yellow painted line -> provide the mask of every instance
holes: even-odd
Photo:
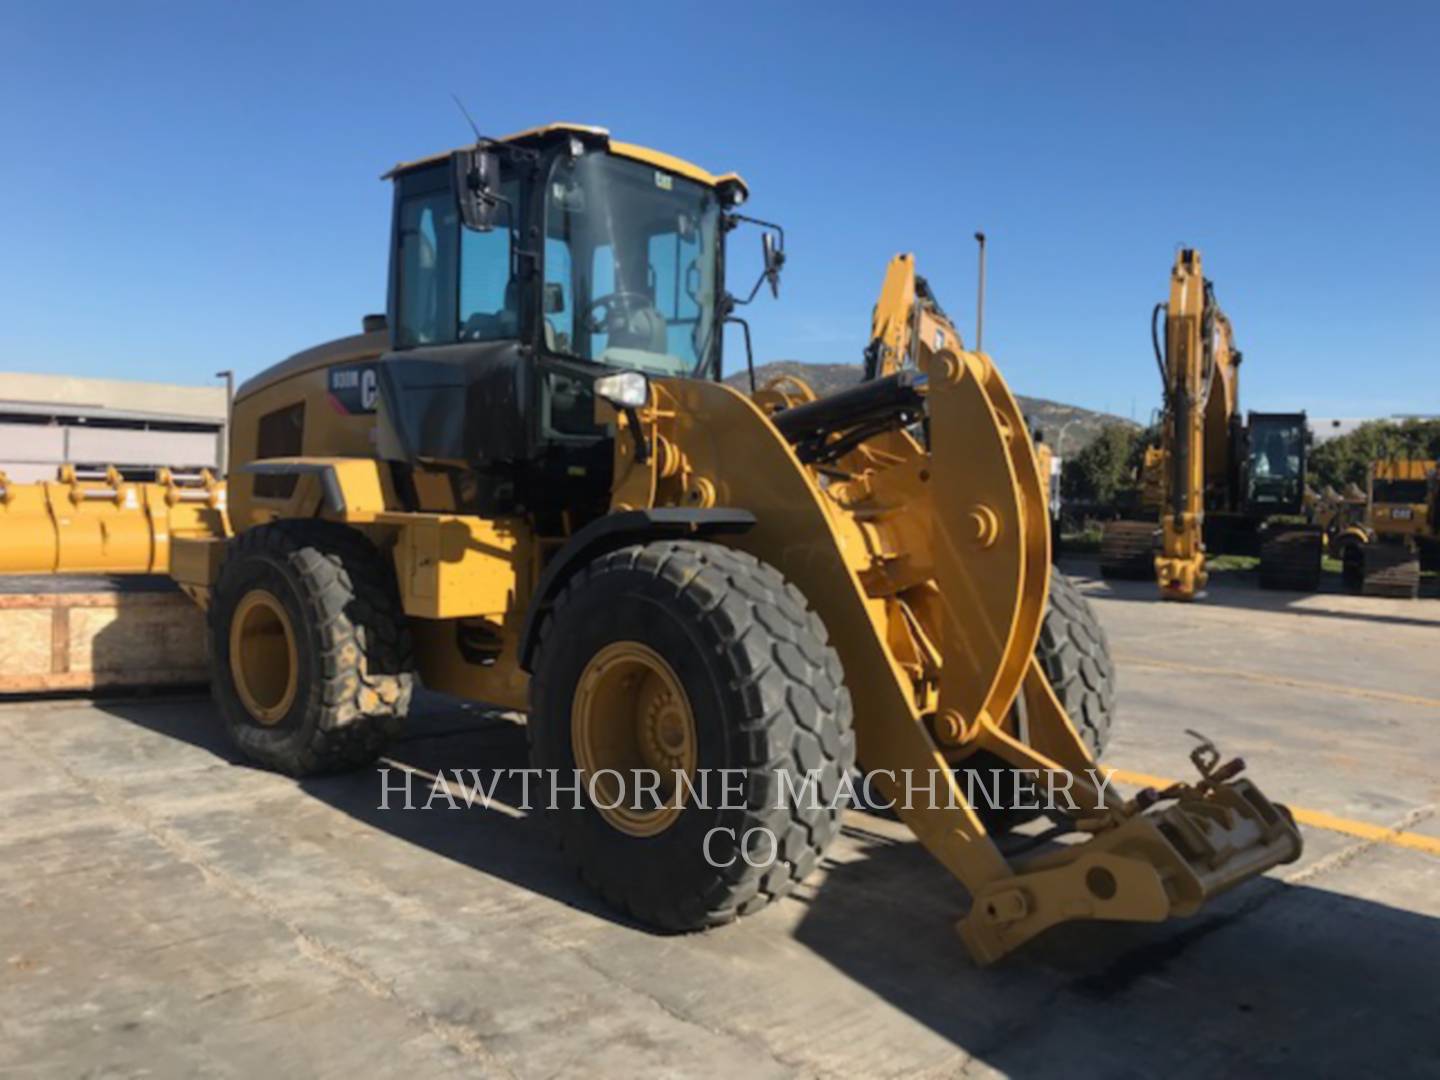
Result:
[[[1117,662],[1133,666],[1243,680],[1321,693],[1334,694],[1413,705],[1440,710],[1440,699],[1381,690],[1232,669],[1194,665],[1129,655],[1116,654]]]
[[[1320,811],[1291,806],[1290,810],[1297,822],[1315,828],[1440,856],[1440,838],[1423,835],[1336,816]],[[1173,780],[1148,774],[1102,766],[1115,780],[1125,784],[1162,789],[1174,784]]]

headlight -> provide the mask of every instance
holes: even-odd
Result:
[[[649,394],[648,380],[644,374],[636,371],[625,371],[601,377],[594,381],[595,394],[620,408],[641,408],[647,403]]]

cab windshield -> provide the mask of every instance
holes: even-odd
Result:
[[[1250,445],[1249,498],[1252,503],[1265,504],[1269,503],[1282,504],[1294,503],[1299,499],[1305,446],[1305,426],[1299,419],[1256,419],[1251,422]]]
[[[587,153],[574,158],[560,158],[553,167],[545,195],[545,227],[543,315],[546,346],[553,353],[665,376],[690,375],[715,349],[717,251],[720,208],[715,190],[649,165],[600,153]]]

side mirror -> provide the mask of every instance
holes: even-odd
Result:
[[[778,233],[767,230],[761,233],[763,259],[764,263],[764,276],[769,283],[773,297],[778,298],[780,272],[785,262],[785,253]]]
[[[461,220],[465,227],[478,232],[488,232],[494,228],[503,198],[499,195],[500,181],[499,155],[489,147],[478,146],[470,149],[457,151],[452,155],[454,171],[454,183]]]
[[[565,299],[564,288],[559,282],[545,282],[543,293],[543,310],[545,314],[558,314],[565,312]]]

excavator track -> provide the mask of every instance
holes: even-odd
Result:
[[[1153,578],[1157,527],[1152,521],[1118,520],[1105,523],[1102,530],[1100,553],[1100,571],[1105,578],[1123,580],[1147,580]]]
[[[1259,569],[1261,587],[1265,589],[1301,592],[1313,592],[1318,588],[1321,574],[1322,546],[1322,533],[1317,527],[1300,525],[1282,525],[1266,530],[1262,537]]]
[[[1347,587],[1366,596],[1412,599],[1417,598],[1420,578],[1420,560],[1417,552],[1406,545],[1396,543],[1375,542],[1371,543],[1353,543],[1346,548],[1344,562],[1344,576]]]

